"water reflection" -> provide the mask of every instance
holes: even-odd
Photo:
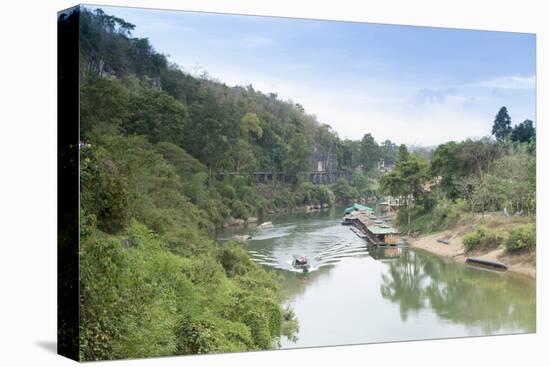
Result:
[[[284,302],[291,302],[292,300],[304,295],[307,289],[326,280],[330,275],[331,267],[322,267],[322,268],[309,272],[290,272],[286,270],[277,270],[277,274],[281,285],[281,294]]]
[[[381,275],[382,281],[380,287],[380,291],[383,297],[399,304],[401,320],[406,321],[409,313],[412,311],[417,311],[421,309],[425,306],[425,300],[422,283],[426,277],[421,260],[413,252],[407,251],[400,251],[396,260],[389,263],[389,270]]]
[[[511,332],[518,330],[529,332],[535,331],[535,286],[527,285],[528,279],[512,279],[512,274],[505,274],[453,264],[423,252],[403,251],[399,258],[388,264],[388,271],[381,276],[382,281],[380,291],[383,297],[399,305],[402,320],[406,320],[410,312],[417,312],[424,308],[429,308],[442,319],[465,325],[473,330],[478,329],[484,334],[492,334],[498,331],[507,330]]]

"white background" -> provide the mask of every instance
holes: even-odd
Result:
[[[56,11],[77,4],[71,1],[53,0],[31,2],[10,0],[2,4],[1,20],[0,89],[0,282],[0,366],[64,366],[76,363],[55,355],[56,325]],[[93,366],[212,366],[222,364],[244,366],[299,365],[386,365],[461,366],[470,365],[529,366],[548,365],[549,350],[548,283],[548,224],[548,202],[550,183],[544,165],[548,160],[548,149],[543,146],[550,138],[545,124],[548,116],[550,57],[550,27],[544,25],[550,12],[544,8],[545,1],[416,0],[357,2],[342,0],[325,3],[318,1],[247,1],[243,0],[221,1],[118,0],[100,2],[106,5],[125,5],[173,9],[196,10],[387,23],[530,32],[537,33],[537,51],[538,217],[537,334],[354,346],[208,356],[169,358],[97,363]],[[495,55],[495,57],[522,57],[522,55]]]

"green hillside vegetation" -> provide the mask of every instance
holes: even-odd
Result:
[[[536,181],[536,136],[532,121],[527,120],[513,127],[506,108],[502,106],[495,118],[493,130],[496,139],[484,138],[477,140],[468,139],[461,142],[453,141],[437,146],[428,159],[417,154],[411,153],[404,146],[400,147],[395,169],[380,179],[380,186],[383,193],[402,198],[406,205],[397,212],[397,222],[406,233],[422,234],[441,231],[460,225],[488,225],[497,218],[498,232],[481,227],[464,238],[466,250],[488,248],[503,245],[510,252],[535,249]],[[525,222],[532,223],[522,227],[514,229]]]
[[[81,148],[81,240],[80,257],[81,279],[81,359],[90,360],[265,349],[272,348],[283,335],[292,336],[297,327],[291,311],[281,308],[276,278],[249,259],[244,249],[236,244],[215,245],[208,237],[206,230],[212,226],[208,216],[184,195],[178,169],[142,137],[105,136],[97,144]]]

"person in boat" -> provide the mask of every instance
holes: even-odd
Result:
[[[308,261],[306,256],[301,256],[295,259],[295,265],[305,265],[309,262]]]

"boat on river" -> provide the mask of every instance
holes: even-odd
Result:
[[[342,220],[341,224],[344,225],[353,225],[353,218],[355,218],[351,215],[345,215]]]
[[[305,256],[295,256],[293,259],[292,264],[294,268],[299,269],[306,271],[310,268],[310,263],[307,257]]]
[[[468,264],[479,265],[487,267],[494,268],[500,270],[507,270],[507,265],[498,261],[480,258],[474,258],[470,257],[466,259],[466,263]]]

